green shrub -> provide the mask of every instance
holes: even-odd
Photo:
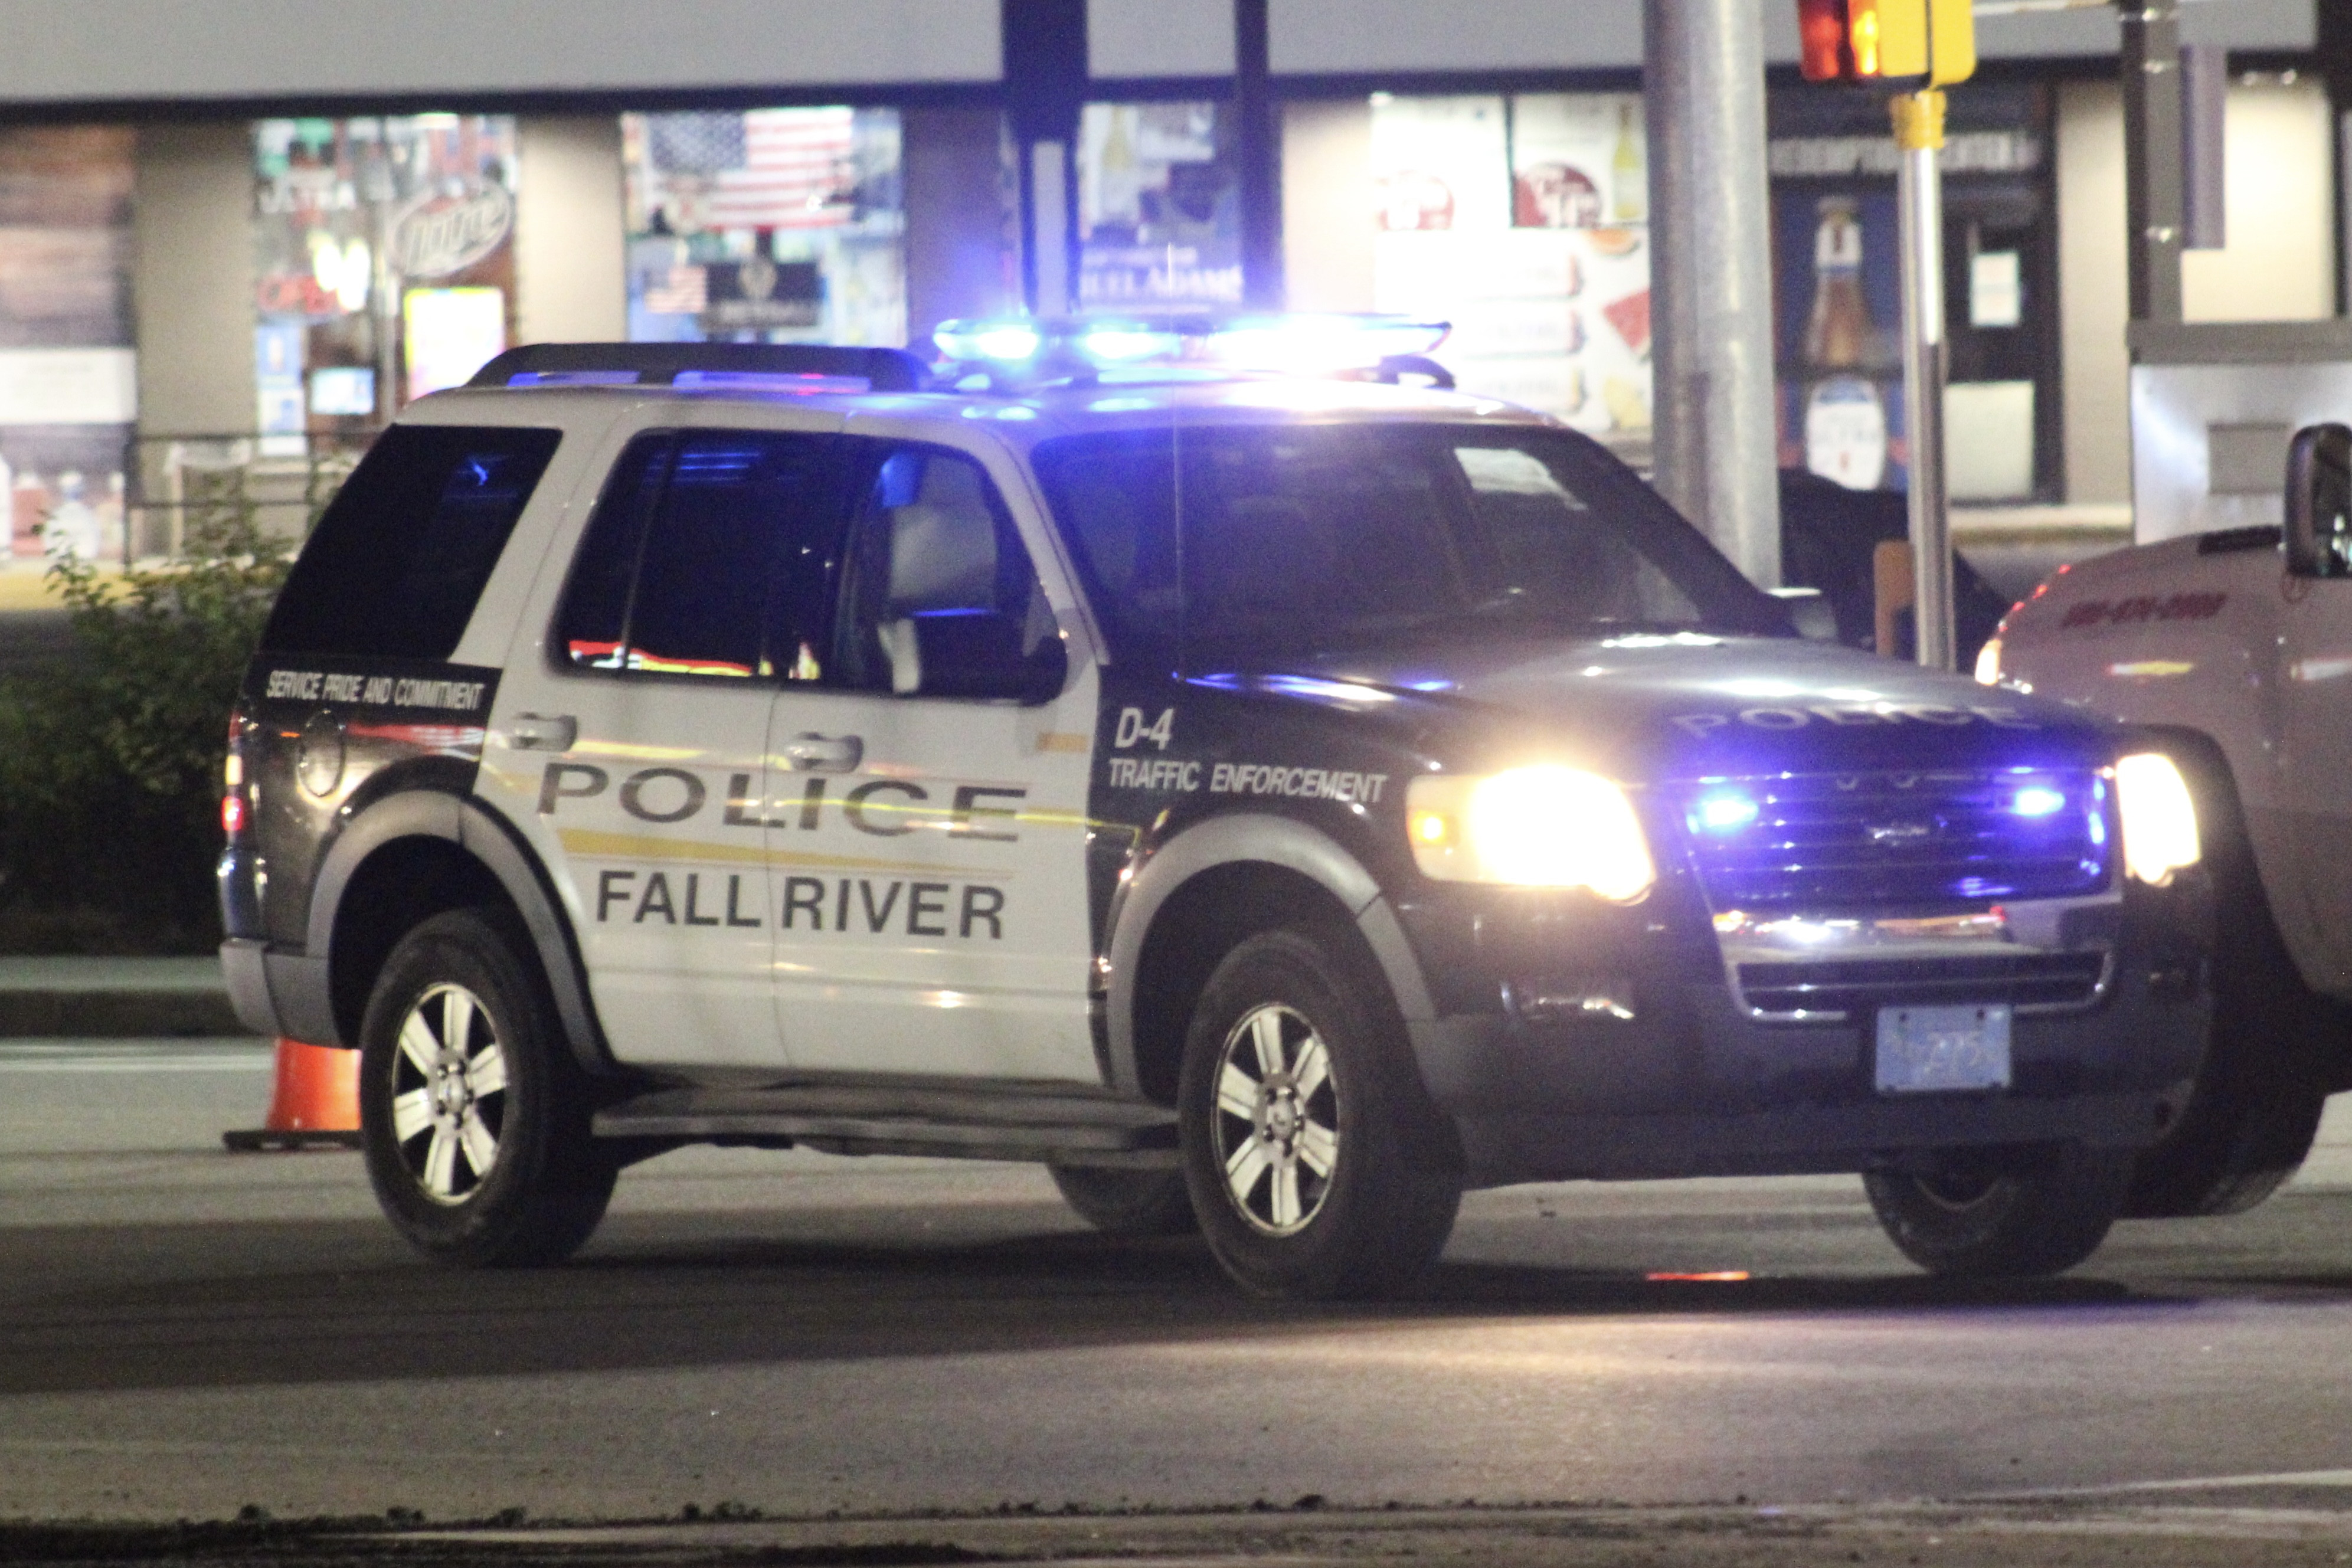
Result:
[[[49,570],[70,615],[77,656],[56,669],[0,681],[0,951],[202,951],[219,940],[213,872],[219,847],[218,800],[227,716],[292,551],[258,528],[252,503],[239,500],[190,515],[182,559],[111,576],[85,561],[61,557]]]

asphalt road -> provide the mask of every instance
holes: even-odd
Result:
[[[613,1218],[576,1264],[543,1273],[452,1274],[413,1260],[375,1216],[356,1155],[226,1155],[218,1132],[255,1122],[268,1095],[267,1055],[256,1042],[0,1042],[0,1517],[226,1518],[248,1504],[281,1517],[414,1510],[429,1520],[677,1518],[683,1509],[773,1515],[1271,1505],[1705,1504],[1777,1509],[2092,1490],[2112,1501],[2352,1508],[2352,1117],[2336,1116],[2297,1186],[2241,1219],[2126,1224],[2085,1268],[2052,1284],[1966,1291],[1926,1281],[1886,1246],[1848,1179],[1532,1187],[1472,1197],[1428,1300],[1389,1307],[1297,1309],[1241,1300],[1193,1244],[1113,1244],[1087,1234],[1029,1168],[722,1151],[685,1151],[626,1175]],[[1748,1270],[1747,1282],[1658,1282],[1648,1274]]]

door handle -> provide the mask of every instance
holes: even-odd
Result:
[[[515,716],[509,727],[510,745],[517,750],[567,751],[573,746],[577,733],[577,721],[573,716],[551,716],[525,713]]]
[[[846,772],[855,770],[862,759],[863,739],[856,736],[828,737],[803,732],[784,744],[783,751],[792,768],[798,771]]]

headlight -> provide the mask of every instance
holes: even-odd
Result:
[[[1998,686],[2001,680],[2001,637],[1996,634],[1985,643],[1979,653],[1974,667],[1974,677],[1978,683],[1990,686]]]
[[[2171,759],[2160,754],[2146,753],[2124,757],[2115,765],[2125,861],[2128,874],[2152,885],[2165,885],[2174,872],[2200,862],[2201,848],[2194,805],[2182,776]]]
[[[1422,776],[1412,779],[1407,791],[1408,828],[1419,870],[1433,879],[1551,887],[1585,887],[1604,899],[1623,903],[1640,899],[1655,881],[1655,869],[1631,803],[1622,787],[1595,774],[1559,766],[1530,766],[1484,777]]]

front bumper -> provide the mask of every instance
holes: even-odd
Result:
[[[2055,1141],[2137,1149],[2155,1141],[2184,1107],[2210,1018],[2204,998],[2161,996],[2143,974],[2120,980],[2105,1004],[2089,1014],[2016,1019],[2012,1035],[2013,1084],[2004,1092],[1885,1095],[1874,1088],[1871,1023],[1780,1025],[1752,1022],[1721,985],[1685,986],[1676,1007],[1634,1019],[1538,1024],[1498,1015],[1458,1017],[1412,1027],[1412,1037],[1425,1084],[1458,1127],[1473,1186],[1538,1180],[1788,1174],[1897,1167],[1940,1149]]]
[[[1869,988],[1845,988],[1842,1013],[1776,1017],[1738,988],[1739,945],[1717,941],[1699,913],[1664,902],[1639,913],[1556,905],[1419,906],[1407,920],[1416,943],[1443,975],[1438,1019],[1408,1026],[1423,1079],[1437,1106],[1455,1122],[1474,1186],[1535,1180],[1787,1174],[1929,1166],[1939,1149],[2059,1142],[2132,1149],[2154,1143],[2183,1110],[2210,1031],[2210,895],[2200,878],[2161,892],[2135,887],[2100,911],[2066,915],[2067,937],[2086,935],[2105,958],[2095,1001],[2064,1008],[2018,1005],[2011,1029],[2011,1085],[2001,1091],[1886,1095],[1874,1087],[1875,1006],[2029,998],[2032,991],[1894,988],[1874,998]],[[1570,977],[1544,988],[1588,999],[1585,1007],[1526,1008],[1514,978],[1549,972]]]

